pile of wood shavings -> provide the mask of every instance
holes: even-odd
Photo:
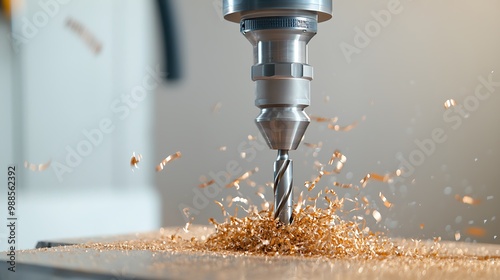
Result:
[[[334,258],[351,257],[370,257],[406,254],[388,238],[383,235],[361,230],[357,223],[343,220],[334,213],[334,206],[324,209],[311,206],[307,206],[295,212],[293,224],[287,226],[281,225],[274,219],[270,211],[253,212],[243,219],[231,217],[224,223],[215,225],[217,230],[204,242],[196,244],[201,248],[211,251],[222,252],[232,251],[261,255],[317,256]]]
[[[218,224],[214,219],[209,219],[215,226],[215,232],[205,235],[194,234],[191,238],[177,234],[167,236],[163,235],[159,238],[148,240],[135,240],[106,244],[98,243],[81,245],[87,248],[102,250],[133,250],[201,252],[230,253],[263,256],[284,256],[323,257],[332,259],[351,258],[369,259],[392,256],[420,257],[437,255],[439,248],[437,243],[429,247],[419,246],[418,242],[407,246],[398,245],[380,233],[373,233],[367,228],[353,221],[346,221],[335,213],[343,206],[342,200],[338,200],[335,193],[331,192],[323,197],[328,204],[324,209],[316,206],[317,198],[302,200],[295,206],[293,223],[287,226],[279,224],[274,218],[271,210],[258,211],[256,207],[250,207],[247,216],[243,218],[231,216],[223,209],[226,216],[226,222]]]
[[[215,225],[215,232],[203,241],[192,240],[195,249],[221,253],[234,252],[252,255],[279,256],[323,257],[336,259],[341,258],[367,258],[394,256],[408,256],[412,257],[437,255],[440,247],[436,239],[434,245],[429,247],[420,246],[418,242],[404,246],[396,244],[381,233],[374,233],[363,223],[343,219],[338,213],[343,213],[344,199],[339,199],[336,192],[326,187],[324,191],[319,192],[317,196],[303,199],[301,194],[297,203],[294,208],[294,216],[292,225],[281,225],[274,217],[272,210],[266,209],[259,211],[257,207],[250,206],[247,211],[248,216],[241,218],[229,215],[222,205],[218,203],[226,219],[224,223],[218,224],[215,220],[210,219],[211,223]],[[325,207],[318,207],[318,203],[325,203]]]

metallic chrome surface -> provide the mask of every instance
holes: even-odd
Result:
[[[303,110],[310,105],[310,82],[313,77],[313,67],[307,64],[307,44],[315,34],[315,30],[305,28],[301,30],[287,27],[272,29],[258,29],[259,25],[253,25],[253,30],[243,33],[254,46],[254,65],[252,69],[252,78],[256,83],[256,98],[255,105],[261,109],[261,113],[256,119],[257,125],[267,141],[270,148],[275,149],[292,150],[296,149],[304,135],[309,119]],[[310,22],[316,22],[316,19],[305,16],[296,19],[306,19]],[[301,111],[297,113],[290,113],[294,111]],[[289,26],[285,23],[280,26]],[[288,112],[283,108],[289,108]],[[278,119],[273,120],[274,116]]]
[[[223,0],[223,14],[227,20],[240,23],[240,30],[253,46],[254,64],[252,68],[252,80],[256,82],[255,105],[262,110],[255,121],[270,148],[278,150],[278,158],[275,164],[274,184],[275,204],[275,216],[284,224],[292,223],[292,164],[287,151],[296,149],[303,138],[310,121],[304,109],[310,105],[310,83],[313,78],[313,67],[308,64],[308,43],[317,32],[318,22],[330,19],[332,11],[332,0]]]
[[[277,63],[273,64],[260,64],[252,66],[252,80],[256,81],[260,80],[282,78],[290,77],[307,79],[308,80],[312,80],[313,76],[313,69],[310,65],[306,65],[298,63]]]
[[[317,22],[315,17],[307,18],[309,17],[285,16],[274,16],[272,17],[262,17],[256,18],[242,19],[240,23],[240,31],[244,34],[247,32],[258,30],[281,29],[294,29],[312,32],[317,32]]]
[[[261,114],[256,118],[256,123],[260,131],[271,149],[284,150],[296,150],[310,122],[309,118],[302,108],[298,107],[272,107],[262,109]]]
[[[333,5],[331,0],[223,0],[223,12],[225,19],[234,22],[239,22],[242,17],[249,11],[268,11],[283,10],[288,13],[295,10],[314,12],[318,14],[319,22],[329,20],[332,16]]]
[[[298,63],[307,64],[307,44],[316,33],[317,32],[306,29],[300,30],[283,28],[285,29],[263,30],[257,30],[244,33],[244,35],[254,47],[254,64],[271,63]]]
[[[278,155],[274,167],[274,215],[275,219],[279,219],[280,223],[287,225],[292,223],[293,219],[293,164],[289,157],[288,150],[278,150]]]

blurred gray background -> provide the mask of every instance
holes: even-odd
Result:
[[[32,247],[37,240],[152,230],[162,226],[183,226],[187,220],[181,210],[189,208],[195,223],[207,224],[210,216],[222,221],[221,209],[212,201],[227,201],[228,197],[243,196],[260,205],[261,199],[255,194],[261,187],[269,200],[273,192],[265,183],[272,181],[272,166],[276,153],[264,147],[253,121],[259,110],[254,106],[253,83],[250,78],[252,47],[239,32],[239,25],[223,21],[220,1],[171,1],[178,39],[183,76],[181,80],[152,86],[143,99],[128,106],[123,96],[131,95],[163,60],[158,12],[154,1],[48,1],[25,1],[9,19],[4,15],[0,22],[0,84],[2,171],[12,162],[18,166],[19,241],[24,248]],[[500,193],[495,169],[500,165],[500,39],[497,35],[500,25],[500,0],[452,1],[409,0],[359,1],[334,0],[334,19],[319,25],[319,31],[309,45],[309,63],[316,69],[312,86],[312,105],[306,110],[310,115],[338,119],[338,125],[359,124],[350,131],[333,131],[324,123],[311,122],[303,142],[323,145],[319,151],[304,145],[294,152],[296,196],[305,189],[304,181],[316,178],[315,160],[325,164],[337,148],[347,157],[347,163],[340,174],[323,178],[311,195],[326,187],[334,188],[342,198],[366,197],[383,218],[378,224],[371,214],[365,215],[369,227],[396,236],[427,239],[440,236],[444,239],[474,242],[500,243],[499,206]],[[73,167],[67,165],[67,156],[87,139],[84,132],[97,129],[103,120],[108,120],[114,128]],[[236,165],[241,174],[256,167],[260,170],[250,177],[251,181],[241,182],[239,188],[199,189],[199,184],[214,179],[225,182],[239,177],[224,178],[228,163]],[[368,173],[389,174],[399,168],[406,172],[391,182],[370,181],[360,192],[333,187],[333,181],[356,184]],[[38,164],[52,160],[50,168],[40,173],[23,168],[24,160]],[[155,165],[178,150],[183,157],[167,164],[162,172],[154,172]],[[131,170],[129,162],[133,151],[144,155],[138,169]],[[65,164],[70,170],[58,178],[57,163]],[[459,105],[447,110],[442,106],[447,99],[454,99]],[[380,192],[394,205],[389,209],[384,207]],[[473,198],[477,203],[471,205],[458,200],[465,196]],[[24,37],[23,42],[12,44],[13,33]],[[0,205],[6,205],[5,191],[0,191]],[[67,21],[78,22],[80,29],[71,28]],[[0,241],[3,245],[7,231],[2,228]],[[6,172],[1,172],[0,182],[6,182]],[[102,48],[97,52],[91,47],[97,43]],[[43,12],[47,14],[47,23],[41,21]],[[55,3],[46,10],[42,3]],[[26,29],[31,23],[37,32]],[[249,140],[248,135],[256,136],[258,140]]]

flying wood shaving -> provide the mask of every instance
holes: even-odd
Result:
[[[188,233],[189,232],[189,228],[192,224],[193,220],[194,222],[194,217],[189,217],[189,212],[189,210],[187,211],[185,211],[186,208],[184,209],[183,210],[184,213],[189,220],[185,225],[183,228],[184,232]],[[186,212],[188,213],[188,215],[186,215]]]
[[[315,161],[314,163],[314,167],[320,170],[322,170],[324,167],[324,165],[318,161]]]
[[[177,152],[171,155],[170,155],[163,160],[160,164],[156,166],[156,171],[158,172],[162,170],[163,170],[164,166],[170,162],[181,157],[182,156],[181,152]]]
[[[373,210],[372,214],[374,218],[377,222],[377,223],[381,221],[382,217],[380,213],[381,212],[376,211],[378,210]]]
[[[350,198],[345,197],[346,198],[342,198],[345,200],[353,203],[356,203],[356,201]]]
[[[344,131],[346,132],[351,130],[357,126],[358,124],[358,122],[356,121],[351,124],[346,126],[341,126],[337,124],[328,124],[328,128],[335,131]]]
[[[248,199],[247,199],[240,197],[236,197],[232,199],[231,202],[231,203],[236,202],[240,202],[248,205]]]
[[[347,159],[340,151],[336,150],[335,150],[331,158],[328,163],[328,165],[333,165],[335,162],[335,167],[332,172],[339,174],[342,169],[347,160]],[[331,174],[331,172],[327,172],[327,174]]]
[[[215,180],[213,179],[209,181],[201,184],[197,187],[201,188],[204,188],[209,186],[215,183]]]
[[[362,234],[369,234],[370,233],[370,229],[368,226],[364,228],[362,232],[364,233]]]
[[[315,116],[310,116],[311,120],[317,122],[321,123],[328,122],[328,128],[335,131],[349,131],[356,127],[358,125],[358,121],[356,121],[349,125],[345,126],[341,126],[335,123],[339,122],[338,121],[338,117],[330,118],[319,117]],[[366,118],[366,116],[362,116],[361,120],[364,121]]]
[[[384,195],[380,192],[379,191],[379,196],[383,202],[385,207],[390,208],[392,207],[392,203],[390,203]]]
[[[370,204],[368,199],[364,196],[363,195],[362,200],[366,205],[369,205]]]
[[[313,190],[318,183],[324,175],[330,175],[334,173],[338,174],[341,170],[346,162],[347,158],[339,151],[335,150],[330,160],[329,159],[328,165],[335,165],[335,168],[331,171],[323,171],[324,165],[317,161],[315,162],[315,166],[320,169],[318,176],[312,182],[306,181],[304,185],[309,191]],[[343,184],[336,182],[332,183],[337,187],[350,188],[354,186],[351,184]]]
[[[261,209],[264,211],[268,211],[270,206],[269,202],[267,201],[263,201],[261,204]]]
[[[295,207],[295,212],[299,212],[301,209],[304,203],[303,195],[303,191],[299,194],[298,201]]]
[[[309,191],[313,190],[318,182],[319,182],[324,174],[324,172],[323,171],[319,171],[319,175],[315,178],[313,182],[307,181],[306,181],[304,185],[308,190]]]
[[[253,168],[255,169],[246,172],[242,175],[230,183],[226,185],[226,188],[236,187],[236,189],[239,189],[239,183],[242,181],[247,179],[252,175],[257,172],[258,172],[259,168],[257,167]]]
[[[315,116],[310,116],[310,119],[313,121],[321,123],[322,122],[336,123],[338,121],[338,117],[331,118],[327,118]]]
[[[229,195],[226,197],[226,201],[230,202],[227,204],[227,207],[231,207],[233,203],[232,199],[234,198],[230,195]]]
[[[321,191],[315,196],[317,197],[310,197],[306,198],[310,201],[313,201],[314,202],[318,200],[321,196],[322,192]]]
[[[304,145],[309,148],[316,149],[321,149],[323,145],[323,141],[322,143],[321,141],[316,144],[317,143],[312,143],[304,142]]]
[[[214,199],[214,201],[221,209],[223,216],[226,216],[227,214],[227,213],[222,203],[218,201],[215,201]]]
[[[371,176],[371,174],[368,174],[360,181],[361,185],[363,188],[366,187],[367,183]]]
[[[218,225],[218,224],[214,218],[210,218],[208,219],[209,223],[210,223],[216,226]]]
[[[221,146],[221,148],[220,146],[218,150],[221,151],[226,151],[227,150],[227,146]]]
[[[274,183],[272,182],[266,182],[265,185],[270,188],[273,189],[274,189]]]
[[[27,161],[24,162],[24,167],[32,171],[43,171],[47,169],[51,164],[51,160],[50,160],[45,163],[39,164],[38,165],[36,164],[30,163]]]
[[[266,201],[265,196],[262,192],[258,192],[256,193],[262,200]]]
[[[470,227],[466,229],[466,234],[473,236],[480,237],[482,237],[486,235],[487,233],[486,229],[479,227]]]
[[[401,176],[403,172],[402,171],[401,169],[397,169],[395,172],[393,177],[397,177]]]
[[[473,205],[477,205],[481,203],[481,200],[477,199],[475,199],[469,196],[465,196],[461,197],[461,196],[457,194],[455,197],[456,200],[465,204]]]
[[[87,45],[92,51],[96,55],[100,53],[103,47],[101,42],[81,23],[72,18],[67,18],[66,21],[66,26],[69,28],[79,36]]]
[[[189,228],[192,223],[193,222],[187,222],[183,228],[184,232],[188,233],[189,232]]]
[[[261,204],[261,206],[262,210],[266,211],[270,209],[269,208],[270,204],[269,203],[266,199],[263,193],[259,191],[259,192],[255,193],[264,201]]]
[[[366,187],[367,184],[369,180],[374,180],[384,182],[389,182],[393,177],[397,177],[401,175],[402,173],[403,172],[399,169],[394,172],[395,173],[382,175],[375,173],[370,173],[365,176],[360,182],[363,188]]]
[[[316,144],[314,143],[308,143],[304,142],[304,145],[309,148],[313,149],[313,157],[317,157],[319,153],[320,152],[323,145],[323,142],[320,142]]]
[[[389,175],[382,175],[384,176],[375,173],[371,173],[370,175],[370,179],[377,180],[375,181],[387,182],[389,177],[387,176]]]
[[[444,108],[447,109],[448,109],[457,105],[457,102],[453,99],[449,99],[445,101],[444,104]]]
[[[351,188],[355,186],[352,184],[346,184],[337,182],[333,182],[333,185],[337,187],[344,188]]]
[[[141,154],[135,155],[135,153],[134,151],[130,160],[130,166],[132,167],[139,168],[138,165],[138,163],[142,160],[142,156]]]
[[[325,194],[330,194],[334,196],[337,196],[337,194],[333,189],[325,188]]]

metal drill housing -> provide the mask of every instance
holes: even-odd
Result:
[[[295,150],[301,142],[310,120],[304,110],[310,103],[310,82],[313,77],[313,68],[308,63],[308,53],[307,44],[316,33],[318,22],[330,19],[332,11],[332,0],[223,0],[223,14],[227,20],[240,23],[240,31],[253,44],[254,62],[252,69],[252,80],[256,82],[256,96],[255,105],[262,110],[255,120],[260,131],[266,140],[270,148],[278,150],[278,155],[274,167],[274,216],[281,224],[288,225],[293,222],[293,163],[289,156],[289,150]]]
[[[310,82],[313,77],[313,68],[308,63],[307,44],[317,31],[317,23],[331,18],[332,8],[332,0],[223,0],[223,13],[226,20],[240,23],[240,32],[252,43],[254,50],[254,64],[252,68],[252,78],[256,83],[256,96],[255,105],[262,110],[256,120],[256,124],[271,149],[282,150],[295,150],[301,142],[310,120],[304,110],[310,103]]]

